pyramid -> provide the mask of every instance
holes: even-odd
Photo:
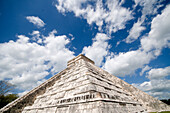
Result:
[[[163,111],[170,110],[169,106],[154,98],[131,85],[116,77],[112,75],[100,68],[94,65],[93,61],[81,54],[76,57],[69,61],[68,60],[67,68],[56,75],[52,77],[43,83],[39,86],[29,92],[25,95],[8,104],[8,105],[1,109],[0,112],[9,113],[145,113],[151,111]]]

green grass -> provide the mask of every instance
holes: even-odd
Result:
[[[162,112],[149,112],[152,113],[170,113],[170,111],[164,111]]]
[[[162,113],[170,113],[170,111],[161,111],[163,112],[159,112]]]

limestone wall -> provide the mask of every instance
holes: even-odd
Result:
[[[52,77],[48,80],[25,95],[19,98],[6,106],[0,110],[0,112],[11,113],[52,113],[56,112],[57,113],[104,113],[118,113],[122,112],[123,113],[144,112],[147,110],[157,110],[157,111],[169,109],[167,105],[152,97],[131,85],[116,77],[112,75],[98,67],[94,65],[94,62],[82,55],[80,55],[73,59],[68,62],[68,67],[64,70],[56,75]]]
[[[59,79],[61,75],[63,75],[67,69],[63,71],[52,77],[45,82],[43,83],[39,86],[29,92],[25,95],[21,97],[20,97],[14,101],[10,103],[1,109],[0,108],[0,113],[21,113],[24,108],[24,107],[29,106],[33,104],[35,100],[38,95],[43,95],[41,94],[45,93],[46,89],[47,88],[53,85],[57,79]]]
[[[22,113],[31,113],[38,112],[44,113],[48,112],[67,113],[103,113],[108,110],[109,111],[105,113],[111,113],[130,112],[128,113],[136,112],[140,112],[144,111],[144,108],[141,103],[134,100],[131,95],[124,90],[122,88],[120,85],[116,84],[101,74],[100,73],[96,74],[95,71],[90,71],[91,69],[88,64],[93,64],[83,60],[79,60],[73,63],[73,65],[69,65],[69,67],[68,71],[57,80],[55,82],[52,86],[47,88],[44,94],[37,96],[33,104],[29,106],[25,107]],[[97,103],[101,103],[100,106],[95,106],[99,104]]]
[[[169,106],[166,104],[160,101],[144,92],[131,85],[124,81],[110,74],[104,70],[94,65],[89,64],[89,67],[91,67],[91,71],[92,71],[97,74],[99,74],[99,73],[111,80],[112,80],[112,82],[121,86],[121,87],[132,95],[134,99],[142,103],[143,105],[144,103],[144,105],[148,111],[170,111],[170,106]]]

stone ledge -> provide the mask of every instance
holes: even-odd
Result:
[[[94,64],[95,64],[94,61],[93,61],[82,54],[81,54],[76,57],[67,62],[67,67],[69,67],[74,66],[77,61],[82,60],[86,62],[88,62]]]
[[[54,107],[63,106],[67,105],[67,106],[75,104],[87,103],[92,102],[100,101],[107,102],[117,103],[120,104],[118,103],[122,104],[120,103],[127,104],[131,104],[135,106],[138,105],[143,105],[141,103],[135,102],[123,101],[111,99],[107,99],[99,98],[92,99],[82,100],[70,102],[64,102],[68,100],[68,99],[72,99],[70,98],[64,98],[66,99],[58,100],[59,103],[57,103],[52,105],[40,106],[39,107],[29,106],[25,107],[24,111],[25,110],[38,109],[47,108]],[[60,103],[61,102],[63,101],[63,103]],[[87,96],[86,94],[85,96]]]

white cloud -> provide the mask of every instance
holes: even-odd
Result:
[[[51,71],[54,73],[58,72],[59,71],[60,71],[66,67],[67,63],[67,61],[74,57],[73,54],[75,53],[71,51],[67,48],[66,47],[67,44],[70,43],[70,39],[68,39],[65,35],[59,36],[55,36],[56,31],[52,31],[48,37],[43,37],[45,38],[44,43],[46,44],[45,47],[48,51],[47,56],[48,54],[48,59],[46,59],[50,61],[49,64],[52,68],[53,67]]]
[[[125,27],[126,22],[132,19],[133,18],[132,16],[132,12],[128,9],[125,8],[121,6],[117,0],[108,0],[107,2],[107,6],[109,9],[108,15],[105,19],[106,24],[107,22],[106,28],[108,28],[109,32],[110,33],[115,32],[121,29],[124,29]]]
[[[164,47],[170,47],[170,45],[168,41],[170,41],[170,20],[169,22],[170,18],[170,14],[169,9],[170,11],[170,5],[169,5],[163,10],[162,14],[157,15],[152,21],[151,24],[151,31],[150,31],[148,36],[144,37],[141,41],[142,48],[146,51],[148,52],[149,51],[153,49],[157,49],[159,54],[159,51]]]
[[[121,29],[124,29],[125,27],[126,22],[133,18],[132,16],[132,12],[124,7],[121,6],[121,4],[125,1],[118,2],[120,1],[114,0],[107,0],[105,4],[103,4],[102,0],[92,1],[94,4],[94,6],[91,5],[89,0],[58,0],[58,4],[55,5],[58,11],[62,12],[63,13],[68,12],[72,12],[78,17],[82,17],[87,20],[88,24],[92,24],[95,23],[98,27],[99,30],[102,30],[102,27],[106,28],[107,32],[111,34],[113,32],[115,32]],[[103,5],[107,6],[107,9],[103,7],[105,6]],[[103,23],[107,23],[105,27]]]
[[[32,23],[39,28],[42,27],[44,27],[45,23],[38,17],[34,16],[27,16],[26,18],[28,21]]]
[[[33,40],[40,44],[43,42],[41,38],[40,37],[40,32],[38,31],[33,31],[30,35],[32,36],[32,40]]]
[[[169,66],[165,68],[151,69],[148,73],[148,78],[151,79],[157,79],[164,78],[166,76],[170,75],[170,66]]]
[[[65,68],[66,68],[66,65],[67,61],[74,57],[74,52],[70,51],[66,46],[71,41],[64,35],[60,36],[56,36],[55,34],[55,30],[48,35],[49,36],[43,37],[42,44],[41,45],[36,42],[29,41],[32,39],[20,34],[15,42],[13,41],[8,41],[10,42],[0,44],[0,60],[1,58],[0,67],[0,74],[1,72],[0,80],[2,80],[8,78],[10,82],[16,85],[19,89],[23,90],[27,90],[27,91],[38,85],[43,81],[46,80],[43,78],[50,74],[55,74]],[[32,33],[33,34],[40,34],[37,31]]]
[[[144,53],[146,52],[139,50],[135,50],[137,51],[131,51],[124,53],[119,53],[118,55],[114,55],[107,58],[105,63],[103,67],[106,70],[116,76],[122,76],[122,77],[126,75],[133,74],[136,69],[144,67],[142,66],[151,62],[149,61],[155,57],[150,53]]]
[[[151,95],[156,98],[161,99],[169,99],[170,95],[170,93],[168,92],[148,92],[149,95]]]
[[[146,18],[147,15],[152,15],[156,14],[158,9],[160,6],[161,5],[157,5],[162,1],[164,0],[134,0],[135,2],[135,6],[134,7],[138,6],[136,5],[140,5],[142,8],[143,6],[142,11],[142,20]]]
[[[147,64],[144,68],[143,67],[141,73],[140,71],[140,76],[141,76],[147,71],[151,69],[151,66],[150,68]]]
[[[136,8],[137,5],[140,5],[142,8],[142,15],[140,19],[139,17],[137,22],[133,24],[133,26],[130,31],[129,34],[125,40],[126,43],[131,43],[135,41],[140,36],[142,31],[145,30],[145,27],[141,25],[144,23],[145,19],[147,19],[146,16],[151,15],[152,15],[156,14],[159,7],[162,7],[158,4],[162,1],[154,0],[134,0],[135,2],[134,8]]]
[[[130,43],[136,40],[137,38],[138,40],[138,38],[141,34],[142,31],[145,30],[145,27],[141,26],[142,22],[139,18],[137,22],[133,24],[133,26],[130,31],[128,37],[125,39],[126,43]]]
[[[18,92],[18,96],[20,96],[20,97],[28,93],[29,91],[27,89],[26,91],[19,93]]]
[[[169,99],[170,97],[170,80],[165,78],[166,76],[170,76],[170,66],[163,68],[151,69],[148,73],[148,77],[150,80],[151,81],[140,83],[142,84],[131,84],[138,88],[146,92],[151,95],[160,99],[167,98],[165,99]]]
[[[150,81],[146,81],[140,84],[133,83],[132,85],[141,90],[147,92],[145,91],[150,91],[152,89],[152,85]]]
[[[170,14],[169,9],[170,11],[170,5],[163,10],[162,14],[158,15],[152,20],[151,27],[151,31],[150,31],[148,36],[143,37],[141,40],[141,46],[138,50],[134,51],[130,51],[125,53],[120,53],[119,55],[115,55],[108,57],[103,67],[105,69],[113,74],[117,76],[123,76],[128,75],[134,72],[135,72],[136,69],[141,68],[145,65],[147,64],[153,59],[160,55],[162,49],[170,46],[169,42],[170,40],[170,18]]]
[[[87,47],[85,46],[83,49],[82,53],[86,55],[84,56],[86,56],[93,60],[94,62],[95,60],[96,65],[99,66],[100,66],[104,58],[108,53],[109,46],[107,40],[111,39],[105,34],[101,33],[97,33],[94,39],[93,40],[93,41],[92,45]]]
[[[19,40],[18,38],[17,42],[20,43],[27,43],[29,40],[29,38],[23,35],[18,35]]]

